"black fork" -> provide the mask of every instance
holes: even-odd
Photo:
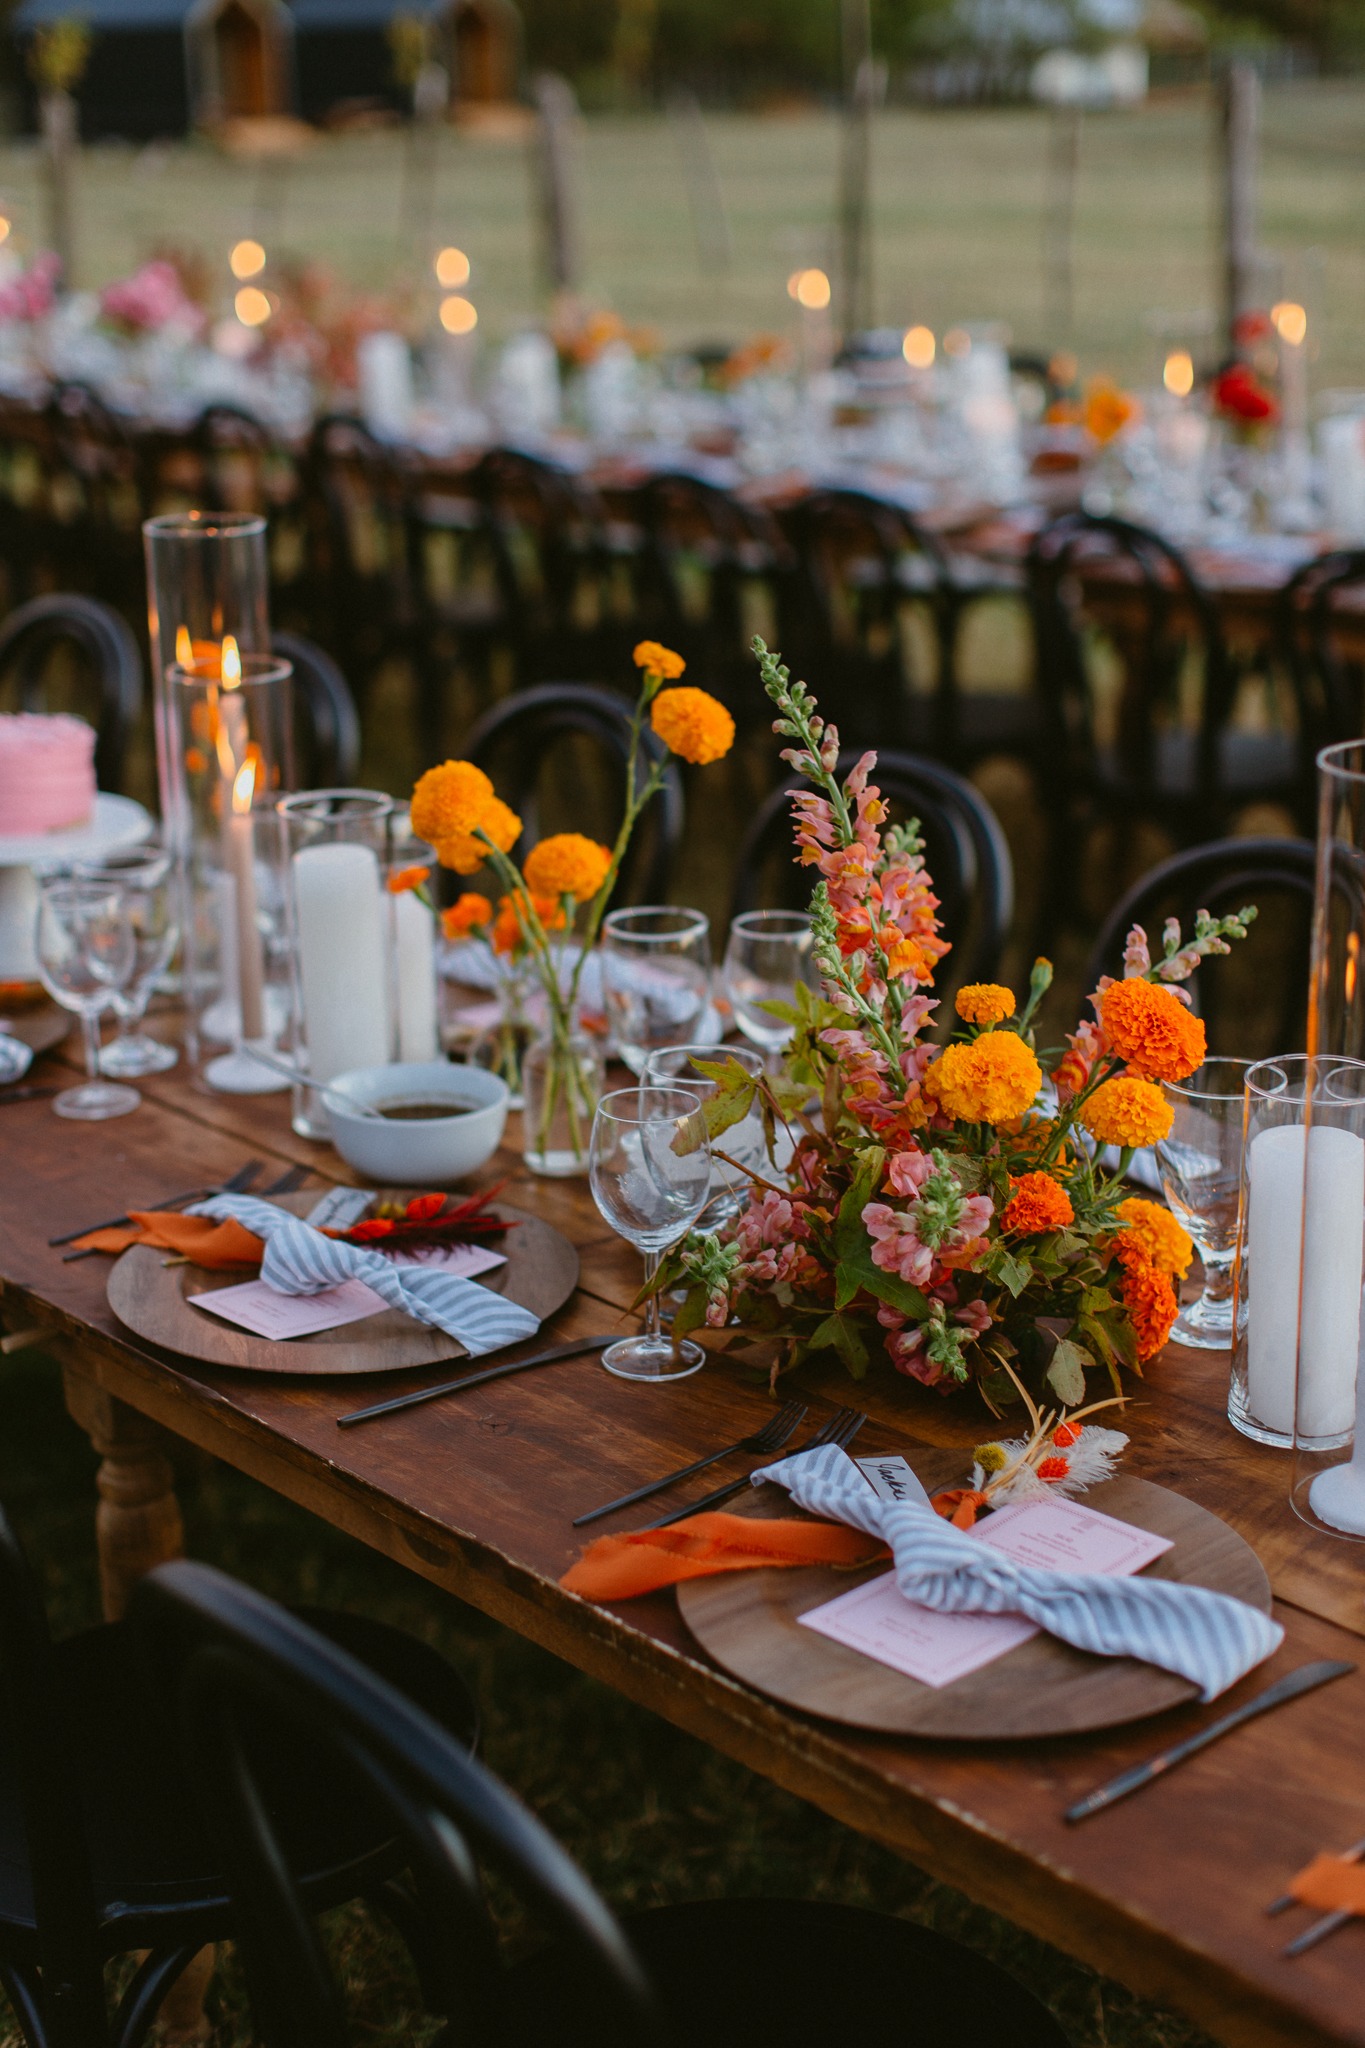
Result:
[[[867,1420],[867,1415],[848,1406],[835,1412],[817,1432],[792,1455],[830,1445],[843,1449],[852,1441]],[[694,1514],[710,1511],[744,1490],[751,1481],[746,1477],[720,1489],[646,1527],[661,1528]]]
[[[792,1400],[769,1418],[760,1429],[686,1466],[648,1483],[625,1495],[574,1518],[573,1527],[582,1526],[622,1508],[632,1505],[692,1476],[731,1455],[741,1453],[769,1454],[783,1447],[803,1420],[807,1411],[805,1404]]]

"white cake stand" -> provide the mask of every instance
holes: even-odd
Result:
[[[38,905],[36,876],[133,846],[150,836],[153,821],[145,809],[133,800],[114,794],[98,793],[90,821],[71,830],[26,836],[0,836],[0,981],[36,981],[39,977],[33,940]]]

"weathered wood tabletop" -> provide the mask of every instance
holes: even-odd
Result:
[[[7,1330],[46,1330],[65,1364],[69,1405],[101,1452],[99,1528],[107,1607],[116,1612],[135,1575],[177,1549],[180,1523],[160,1427],[224,1459],[1009,1917],[1151,1997],[1183,2009],[1228,2043],[1365,2043],[1365,1925],[1356,1924],[1293,1963],[1279,1949],[1304,1916],[1267,1921],[1263,1907],[1310,1856],[1365,1836],[1365,1670],[1258,1721],[1129,1801],[1073,1830],[1061,1810],[1116,1770],[1193,1731],[1224,1708],[1192,1707],[1109,1734],[1001,1746],[860,1735],[782,1708],[725,1676],[687,1635],[671,1592],[604,1609],[565,1594],[556,1583],[580,1546],[572,1515],[755,1427],[770,1396],[723,1360],[673,1387],[621,1383],[585,1357],[343,1433],[335,1420],[372,1386],[378,1399],[450,1374],[440,1366],[374,1380],[315,1381],[236,1374],[158,1355],[123,1331],[106,1304],[107,1258],[63,1264],[50,1235],[232,1172],[248,1156],[309,1163],[321,1180],[351,1178],[335,1153],[291,1134],[285,1098],[216,1098],[179,1073],[147,1081],[140,1111],[104,1126],[63,1123],[43,1100],[0,1111],[0,1314]],[[1355,1546],[1314,1537],[1290,1515],[1286,1458],[1240,1439],[1225,1421],[1227,1357],[1172,1349],[1153,1365],[1126,1424],[1134,1437],[1126,1468],[1217,1510],[1252,1542],[1271,1575],[1287,1640],[1276,1658],[1228,1697],[1232,1703],[1310,1657],[1365,1657],[1365,1558]],[[535,1180],[509,1149],[483,1177],[508,1176],[507,1199],[560,1227],[582,1254],[582,1287],[546,1328],[545,1341],[629,1324],[637,1258],[600,1220],[584,1183]],[[871,1412],[860,1450],[971,1445],[982,1418],[887,1372],[867,1380],[855,1398]],[[815,1421],[853,1392],[838,1368],[806,1380]],[[34,1075],[62,1078],[54,1055]],[[601,1527],[635,1526],[629,1513]]]

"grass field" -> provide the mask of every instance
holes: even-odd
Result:
[[[1038,111],[889,111],[879,118],[874,147],[876,314],[891,323],[1003,318],[1020,345],[1074,345],[1087,366],[1143,381],[1156,362],[1149,316],[1213,310],[1218,305],[1213,111],[1197,90],[1132,112],[1084,117],[1075,221],[1075,323],[1071,333],[1047,331],[1042,262],[1049,117]],[[418,221],[468,249],[484,336],[494,337],[539,308],[534,215],[526,146],[447,130],[439,136],[431,186],[412,174],[407,137],[393,132],[323,139],[263,172],[204,143],[151,148],[95,145],[82,158],[77,199],[77,264],[82,283],[106,282],[163,240],[199,250],[217,266],[227,292],[226,250],[239,235],[257,232],[270,249],[320,256],[358,285],[380,288],[427,255]],[[707,115],[705,127],[733,242],[729,269],[702,273],[678,129],[663,117],[596,117],[584,123],[577,152],[586,294],[681,341],[782,327],[792,310],[782,287],[794,265],[830,260],[839,134],[828,115],[796,116]],[[1365,81],[1287,85],[1266,92],[1261,193],[1262,242],[1274,254],[1310,252],[1306,289],[1320,346],[1319,384],[1365,383]],[[0,191],[25,242],[41,239],[38,162],[31,143],[0,149]]]

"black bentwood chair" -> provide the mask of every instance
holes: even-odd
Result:
[[[938,980],[951,987],[994,977],[1014,918],[1014,877],[1005,833],[986,799],[966,779],[939,763],[914,755],[883,750],[871,778],[889,805],[892,821],[918,820],[943,926],[954,942]],[[793,851],[791,796],[809,785],[801,778],[791,778],[766,798],[748,830],[739,852],[731,916],[760,907],[806,909],[816,874],[811,867],[797,864]],[[837,773],[846,777],[860,756],[850,749],[839,757]]]
[[[349,2041],[342,1999],[312,1924],[313,1906],[270,1805],[265,1762],[282,1741],[306,1737],[321,1768],[332,1771],[338,1803],[358,1796],[385,1821],[410,1869],[415,1923],[428,1931],[428,1946],[414,1949],[425,1997],[450,2030],[440,2040],[510,2048],[752,2048],[756,2041],[806,2048],[881,2037],[926,2047],[953,2038],[1016,2048],[1067,2048],[1052,2016],[997,1967],[942,1936],[883,1915],[793,1901],[720,1901],[656,1910],[619,1923],[581,1872],[532,1814],[411,1702],[317,1634],[257,1594],[203,1565],[166,1565],[136,1588],[133,1610],[155,1668],[178,1701],[190,1759],[231,1875],[239,1943],[263,2048],[342,2048]],[[547,1929],[552,1944],[528,1964],[504,1968],[480,1879],[480,1865],[496,1872]]]
[[[600,812],[600,836],[610,841],[618,830],[625,803],[625,771],[630,752],[633,706],[615,693],[585,685],[553,681],[522,691],[488,711],[469,732],[465,756],[491,776],[500,794],[523,820],[524,831],[515,853],[519,860],[551,829],[541,818],[545,803],[570,815],[588,797]],[[664,902],[682,844],[685,820],[682,780],[676,764],[653,733],[646,728],[643,747],[644,770],[665,758],[664,777],[629,851],[616,901],[639,904]]]
[[[332,788],[352,786],[358,776],[361,748],[361,728],[355,702],[345,677],[333,657],[304,635],[277,631],[272,637],[273,652],[293,665],[295,688],[295,729],[297,786],[301,788]]]
[[[129,739],[138,719],[143,697],[143,667],[135,637],[120,613],[98,599],[76,594],[54,594],[37,597],[15,609],[0,625],[0,675],[15,671],[20,706],[27,711],[49,708],[46,687],[55,650],[74,652],[79,668],[89,680],[87,688],[97,734],[95,761],[97,782],[103,790],[119,791]]]
[[[29,2048],[140,2048],[168,1991],[200,1948],[234,1932],[229,1883],[201,1817],[196,1787],[180,1764],[180,1749],[163,1694],[151,1679],[141,1644],[130,1622],[104,1625],[53,1643],[33,1575],[6,1520],[0,1513],[0,1978]],[[322,1904],[382,1892],[393,1864],[387,1829],[370,1810],[334,1800],[331,1770],[320,1771],[311,1731],[304,1725],[282,1737],[261,1780],[309,1898]],[[459,1678],[432,1649],[383,1624],[359,1616],[313,1612],[309,1640],[333,1639],[380,1669],[422,1705],[454,1755],[477,1738],[477,1710]],[[105,1960],[130,1951],[147,1951],[114,2016],[107,2017],[103,1980]]]
[[[1259,912],[1246,941],[1235,944],[1229,955],[1206,958],[1189,985],[1194,1007],[1205,1020],[1211,1052],[1238,1057],[1261,1057],[1300,1049],[1305,1043],[1309,969],[1309,945],[1315,881],[1316,846],[1303,838],[1227,838],[1190,849],[1154,867],[1111,910],[1089,960],[1085,988],[1093,991],[1101,975],[1122,976],[1126,936],[1135,924],[1144,927],[1154,958],[1160,954],[1162,926],[1169,916],[1179,918],[1185,940],[1192,939],[1198,910],[1220,917],[1254,904]]]

